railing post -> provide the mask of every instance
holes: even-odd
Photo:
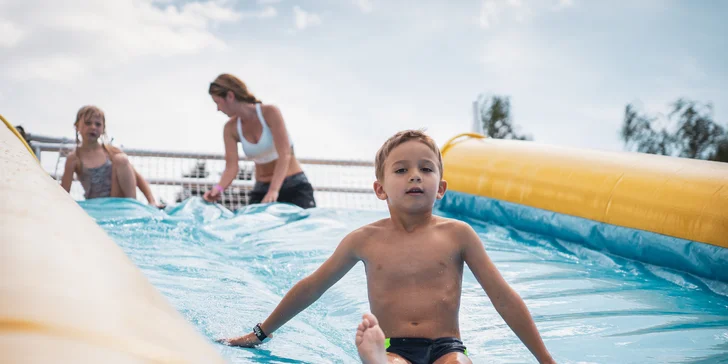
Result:
[[[479,104],[477,100],[473,101],[472,108],[473,115],[471,131],[475,133],[482,134],[483,134],[483,127],[481,117],[480,119]]]

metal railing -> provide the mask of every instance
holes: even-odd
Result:
[[[360,196],[353,199],[359,204],[366,200],[364,209],[381,209],[383,205],[376,200],[371,185],[371,180],[374,176],[374,163],[370,161],[329,159],[297,158],[309,178],[317,196],[317,203],[320,197],[333,196]],[[123,148],[124,153],[136,161],[157,160],[157,165],[174,164],[174,160],[196,161],[213,162],[219,166],[224,164],[224,154],[128,148]],[[55,157],[55,170],[51,167],[48,172],[51,177],[57,180],[62,176],[62,165],[60,161],[76,148],[75,142],[67,138],[57,138],[34,134],[29,134],[30,145],[43,165],[42,153],[58,153]],[[180,187],[185,190],[186,196],[197,195],[215,185],[216,181],[207,177],[208,172],[203,176],[159,176],[152,166],[146,173],[140,171],[150,185],[164,187]],[[248,179],[235,179],[228,190],[228,199],[232,193],[239,195],[237,205],[245,205],[248,193],[256,183],[251,171]],[[249,169],[252,169],[252,161],[242,156],[239,161]],[[347,183],[332,183],[331,180],[341,182],[341,175],[347,175]],[[316,175],[320,169],[327,171],[320,176]],[[343,203],[331,203],[337,207]],[[347,198],[337,197],[340,202]],[[353,171],[358,173],[344,173]],[[61,165],[61,171],[57,170]]]

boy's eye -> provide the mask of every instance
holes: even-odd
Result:
[[[396,173],[402,173],[406,172],[406,169],[404,168],[398,168],[400,169],[396,169],[395,172]]]
[[[424,172],[433,172],[433,170],[432,169],[428,167],[425,167],[420,169]]]

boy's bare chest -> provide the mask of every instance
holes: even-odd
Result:
[[[449,272],[455,272],[462,263],[461,255],[455,242],[432,237],[416,241],[397,239],[388,239],[373,243],[365,250],[363,258],[366,263],[368,274],[383,275],[409,276],[413,278],[425,279],[438,277]]]

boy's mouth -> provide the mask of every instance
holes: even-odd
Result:
[[[406,194],[411,195],[419,195],[424,193],[424,190],[418,187],[412,187],[406,191]]]

